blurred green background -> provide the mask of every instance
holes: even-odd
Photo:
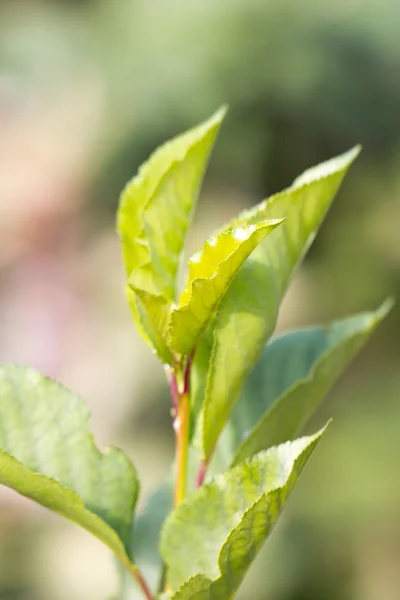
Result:
[[[164,476],[173,454],[168,399],[162,370],[134,332],[125,303],[122,266],[113,222],[120,190],[155,146],[206,117],[224,102],[230,106],[204,187],[188,247],[195,248],[205,235],[237,211],[290,184],[303,169],[361,143],[364,150],[348,177],[302,269],[295,278],[281,310],[279,329],[322,321],[376,306],[386,297],[400,291],[400,3],[396,0],[302,0],[63,0],[0,1],[0,359],[25,363],[61,380],[87,399],[93,414],[92,427],[101,446],[116,442],[131,455],[143,480],[142,501]],[[335,421],[294,493],[283,518],[244,584],[240,597],[252,600],[398,600],[400,596],[400,383],[399,360],[400,308],[398,304],[309,427],[314,430],[332,415]],[[7,490],[0,489],[0,600],[98,600],[109,598],[118,588],[112,559],[97,541]]]

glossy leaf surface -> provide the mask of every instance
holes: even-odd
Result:
[[[171,314],[168,333],[171,347],[177,352],[183,354],[190,354],[198,338],[205,328],[217,309],[232,280],[240,267],[261,241],[280,224],[283,220],[263,221],[253,225],[224,231],[204,244],[203,248],[190,259],[188,280],[179,301],[179,305],[173,309]]]

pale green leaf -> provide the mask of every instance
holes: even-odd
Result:
[[[245,379],[255,365],[268,339],[274,330],[281,301],[290,279],[312,242],[346,172],[358,153],[358,148],[308,171],[289,188],[241,215],[231,223],[231,227],[243,227],[265,220],[284,217],[286,221],[262,242],[238,271],[220,305],[212,330],[206,333],[212,337],[212,351],[208,358],[207,380],[196,378],[201,384],[201,389],[193,389],[194,401],[198,406],[200,395],[204,400],[203,414],[200,419],[200,444],[204,458],[208,459],[212,453],[218,438],[236,403]],[[202,360],[201,366],[204,370],[204,353],[200,352]],[[210,340],[205,336],[205,344],[210,346]],[[198,368],[194,360],[194,369]]]
[[[127,299],[134,320],[138,330],[143,339],[158,356],[163,364],[172,364],[173,360],[170,351],[167,346],[162,328],[163,328],[170,310],[170,302],[161,294],[153,294],[135,285],[131,280],[127,286]]]
[[[191,578],[197,587],[198,598],[229,599],[233,595],[258,551],[270,533],[280,513],[286,499],[324,430],[313,436],[302,438],[262,452],[247,461],[228,470],[225,474],[216,476],[209,484],[204,485],[186,499],[167,519],[161,535],[160,550],[168,568],[167,575],[173,591],[177,590]],[[173,596],[174,600],[189,597],[182,590]],[[206,590],[204,577],[210,580],[209,595],[205,594]]]
[[[73,521],[103,541],[126,565],[130,553],[132,522],[139,487],[135,471],[128,458],[119,450],[110,447],[103,455],[96,447],[88,426],[89,414],[82,400],[61,385],[41,375],[32,369],[11,365],[1,365],[0,370],[0,482],[27,497]]]
[[[149,338],[151,347],[155,350],[163,364],[173,364],[173,359],[171,353],[167,345],[166,340],[167,325],[170,313],[170,304],[162,294],[153,294],[140,287],[136,287],[136,283],[133,277],[129,283],[128,294],[128,301],[133,312],[136,311],[140,318],[140,327],[143,327],[143,334],[145,339]]]
[[[132,272],[148,263],[152,263],[154,280],[157,291],[172,299],[175,297],[175,280],[186,232],[213,143],[226,111],[224,108],[216,112],[211,118],[194,128],[160,146],[140,168],[138,174],[130,181],[122,192],[118,214],[118,229],[121,239],[127,277],[131,276]]]
[[[169,326],[169,344],[174,351],[186,355],[190,354],[198,339],[210,320],[239,268],[262,240],[283,221],[276,219],[269,221],[263,221],[253,225],[223,231],[218,235],[206,241],[202,249],[190,259],[188,279],[177,306],[172,309]]]
[[[246,382],[243,396],[235,408],[230,422],[220,441],[224,447],[223,437],[229,438],[230,452],[225,452],[225,460],[237,464],[260,451],[294,438],[302,429],[340,375],[363,346],[376,327],[387,314],[391,306],[390,300],[381,306],[377,311],[364,313],[335,322],[330,325],[305,328],[287,333],[277,338],[267,345],[259,362]]]
[[[221,109],[205,122],[161,146],[140,169],[138,175],[131,180],[122,193],[118,212],[117,225],[121,241],[124,260],[127,277],[136,288],[140,288],[151,294],[163,296],[167,303],[175,299],[176,289],[176,278],[186,233],[209,156],[218,130],[225,113],[225,109]],[[165,354],[163,345],[159,346],[158,342],[148,330],[143,318],[141,307],[137,305],[135,293],[130,288],[129,295],[129,302],[134,319],[142,336],[160,355]]]
[[[181,586],[172,596],[170,595],[167,600],[171,599],[172,600],[211,600],[211,587],[212,581],[206,577],[199,574],[192,577]],[[218,598],[213,596],[213,600],[218,600]],[[230,599],[225,597],[224,600],[228,600]]]

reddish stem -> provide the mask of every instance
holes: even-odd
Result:
[[[179,399],[179,395],[176,378],[175,373],[173,373],[170,379],[170,389],[172,401],[173,416],[174,420],[177,418],[178,413]]]
[[[141,572],[136,564],[130,564],[128,561],[127,566],[132,575],[136,580],[137,583],[143,593],[144,597],[148,600],[154,600],[152,593],[148,585]]]
[[[189,396],[190,390],[190,377],[192,362],[192,357],[190,354],[187,359],[187,360],[184,373],[184,384],[183,395],[185,395]]]
[[[198,472],[196,478],[195,489],[199,488],[203,483],[207,472],[208,464],[205,460],[202,460],[200,464]]]

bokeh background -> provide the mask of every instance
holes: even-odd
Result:
[[[0,1],[0,360],[27,363],[60,380],[87,399],[93,415],[92,426],[100,446],[116,442],[133,458],[143,481],[143,501],[168,470],[173,451],[168,400],[162,370],[134,332],[124,298],[123,274],[114,222],[119,191],[157,144],[204,119],[224,102],[230,107],[205,183],[189,244],[191,248],[229,216],[288,185],[304,169],[362,142],[364,151],[349,175],[319,235],[283,304],[279,328],[323,321],[375,306],[400,290],[400,3],[396,0],[190,0],[25,0]],[[398,600],[400,596],[400,382],[399,361],[400,307],[399,303],[316,416],[314,428],[332,415],[335,421],[290,500],[286,513],[244,584],[240,597],[252,600]],[[0,489],[0,600],[102,600],[116,592],[118,583],[110,553],[91,537],[5,489]]]

